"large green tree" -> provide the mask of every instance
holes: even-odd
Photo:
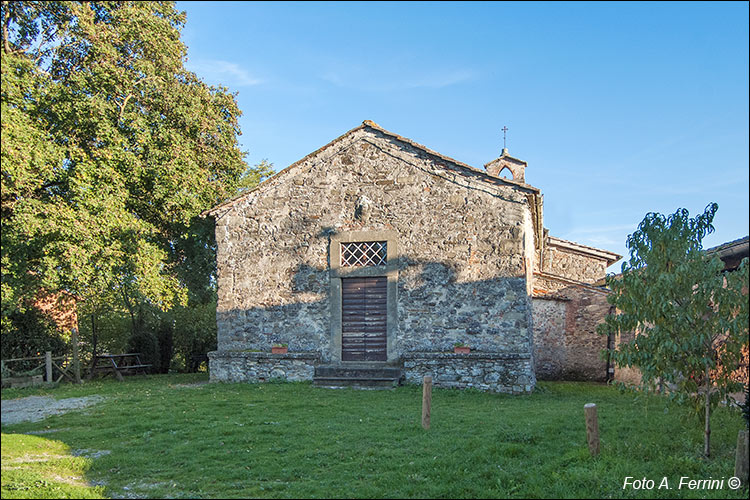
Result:
[[[702,239],[714,229],[712,223],[718,206],[712,203],[698,216],[691,218],[687,210],[681,209],[669,216],[656,213],[648,213],[634,233],[627,237],[630,259],[622,264],[622,275],[608,278],[608,285],[612,291],[608,301],[617,308],[617,313],[609,316],[599,330],[602,334],[636,332],[633,341],[620,344],[613,354],[614,361],[621,366],[634,366],[640,370],[644,389],[665,385],[676,399],[692,404],[693,408],[704,417],[704,455],[710,455],[710,417],[712,409],[731,392],[742,390],[733,371],[742,364],[742,348],[748,344],[748,262],[745,258],[737,271],[723,273],[723,262],[715,255],[707,255],[702,248]]]
[[[236,193],[238,189],[272,172],[268,165],[249,170],[238,146],[240,112],[234,95],[222,87],[210,87],[183,67],[187,49],[179,38],[186,15],[175,10],[174,2],[1,2],[2,31],[2,278],[3,316],[41,291],[65,290],[82,299],[90,310],[101,310],[101,303],[121,299],[133,315],[137,303],[163,310],[187,302],[192,289],[199,295],[210,285],[212,226],[195,218],[203,210]]]

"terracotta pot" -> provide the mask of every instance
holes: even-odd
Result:
[[[457,353],[466,354],[470,353],[470,347],[454,347],[454,353]]]
[[[288,351],[288,347],[272,347],[272,353],[275,354],[286,354]]]

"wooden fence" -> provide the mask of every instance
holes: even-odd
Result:
[[[2,376],[2,387],[22,387],[60,382],[64,378],[74,383],[80,383],[81,379],[80,372],[80,363],[78,345],[78,331],[73,328],[71,337],[72,351],[72,356],[61,356],[53,357],[51,352],[47,351],[44,356],[17,358],[0,360],[0,372]]]

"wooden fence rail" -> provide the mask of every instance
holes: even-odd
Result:
[[[0,360],[0,370],[5,379],[13,379],[13,370],[8,367],[8,363],[13,363],[25,361],[37,361],[41,363],[30,370],[23,370],[27,377],[21,378],[29,378],[28,375],[43,367],[47,383],[60,382],[64,377],[75,383],[80,383],[81,379],[80,372],[80,365],[78,345],[78,332],[74,328],[71,333],[72,355],[72,359],[69,360],[67,355],[53,357],[50,351],[45,352],[44,356],[25,357]],[[54,381],[53,368],[57,369],[59,376]]]
[[[34,357],[18,358],[4,359],[0,362],[5,363],[17,361],[23,361],[42,360],[46,357],[44,356],[36,356]],[[64,359],[67,357],[65,356],[58,356],[56,357],[52,357],[53,360],[59,360]]]
[[[80,374],[77,375],[76,367],[73,361],[67,356],[51,356],[51,352],[47,351],[44,356],[20,358],[15,358],[0,360],[0,368],[4,376],[12,384],[20,380],[15,379],[27,379],[34,374],[34,372],[40,371],[40,375],[44,374],[44,378],[46,383],[59,382],[64,378],[75,383],[80,380]],[[37,365],[30,369],[26,369],[22,371],[14,370],[7,365],[22,361],[38,361]]]

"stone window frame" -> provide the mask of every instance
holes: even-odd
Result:
[[[331,358],[334,363],[363,363],[359,361],[342,361],[342,279],[353,277],[371,277],[382,276],[387,278],[387,326],[386,330],[387,350],[387,362],[395,361],[398,356],[393,346],[397,331],[398,256],[398,235],[396,231],[390,230],[374,230],[372,231],[347,231],[334,234],[330,237],[329,246],[330,290],[331,344]],[[341,243],[358,242],[371,242],[374,241],[386,241],[386,266],[341,267]]]

